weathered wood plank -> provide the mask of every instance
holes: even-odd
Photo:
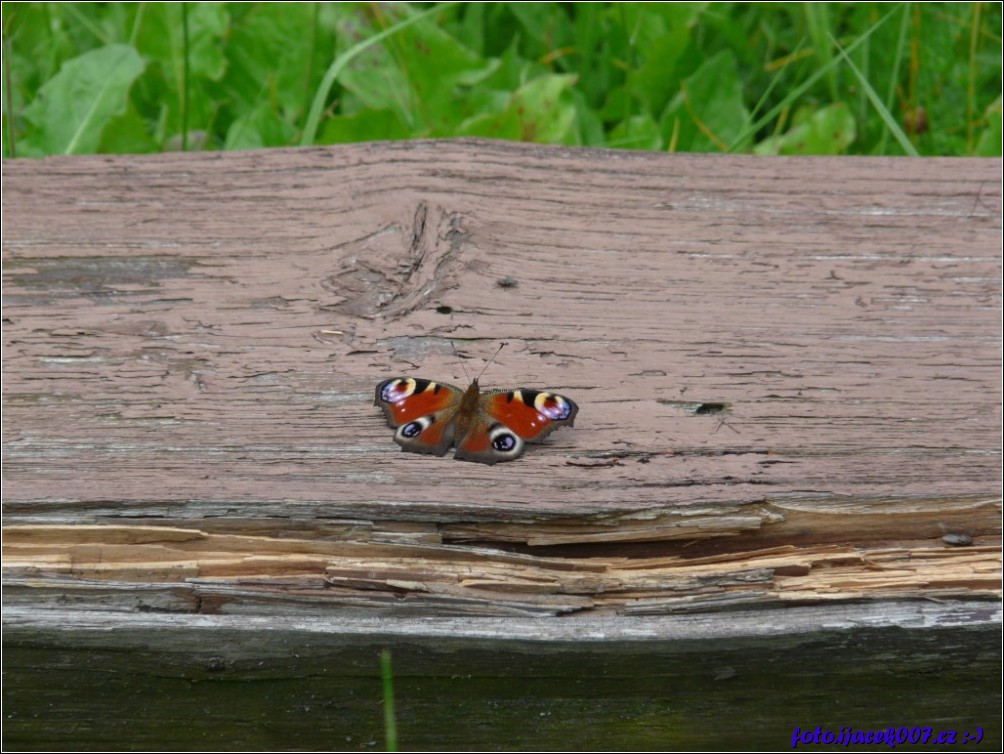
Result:
[[[855,604],[688,616],[545,620],[474,618],[406,622],[324,615],[291,615],[281,622],[252,615],[223,616],[24,609],[4,611],[4,743],[16,750],[109,749],[374,750],[383,744],[378,654],[383,647],[392,651],[400,745],[410,750],[774,750],[790,748],[794,730],[868,731],[930,727],[933,741],[941,731],[956,731],[955,750],[995,751],[1000,749],[1000,625],[971,625],[974,608],[999,613],[999,606],[926,602]],[[983,732],[980,744],[962,737]]]
[[[478,142],[399,144],[241,154],[8,161],[5,165],[6,484],[9,515],[84,520],[97,501],[113,501],[99,516],[232,514],[308,516],[398,510],[511,516],[760,501],[795,491],[865,500],[916,497],[972,500],[998,497],[1000,204],[999,163],[991,160],[797,159],[651,155],[550,149]],[[373,382],[399,371],[464,382],[452,343],[477,366],[501,339],[512,343],[487,376],[492,383],[559,387],[583,404],[579,425],[513,466],[486,468],[400,454],[370,403]],[[696,406],[721,403],[727,411],[700,415]],[[495,286],[504,275],[519,280],[515,289]]]
[[[1000,748],[1000,161],[654,155],[466,141],[360,145],[323,149],[4,162],[4,745],[8,748],[371,748],[380,738],[376,648],[393,648],[402,744],[416,748],[779,748],[801,727],[884,729],[894,724],[989,732],[980,748]],[[372,400],[376,382],[403,373],[463,384],[503,340],[510,343],[481,383],[558,389],[581,404],[577,425],[511,463],[492,467],[400,453]]]
[[[471,141],[386,144],[248,153],[97,157],[5,162],[4,243],[4,515],[8,525],[155,523],[203,532],[412,543],[483,541],[561,547],[647,542],[653,554],[741,552],[788,544],[808,548],[834,543],[870,548],[938,547],[961,562],[969,556],[941,541],[946,534],[987,547],[1000,539],[1000,162],[996,160],[793,159],[603,152]],[[371,398],[375,382],[401,372],[463,383],[501,341],[510,342],[482,383],[557,388],[581,403],[579,421],[515,463],[492,467],[400,453]]]

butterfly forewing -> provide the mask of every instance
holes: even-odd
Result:
[[[383,409],[390,425],[394,428],[424,416],[436,414],[452,407],[460,401],[463,391],[453,385],[415,378],[392,378],[377,385],[375,404]]]

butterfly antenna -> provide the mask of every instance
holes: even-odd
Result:
[[[454,354],[458,361],[465,375],[465,378],[470,382],[469,372],[467,373],[463,360],[460,355],[456,348],[455,344],[451,339],[451,347],[453,348]]]
[[[488,361],[483,368],[476,379],[476,380],[480,380],[481,377],[487,369],[495,360],[498,355],[501,351],[508,343],[503,341],[495,353]]]

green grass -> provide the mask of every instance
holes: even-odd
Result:
[[[387,752],[397,752],[397,732],[394,702],[393,676],[390,650],[383,649],[380,656],[382,693],[384,713],[385,743]]]
[[[653,3],[3,3],[3,156],[86,153],[134,153],[203,149],[243,149],[395,139],[474,136],[571,145],[675,151],[750,152],[764,154],[1001,155],[1001,5],[997,3]]]

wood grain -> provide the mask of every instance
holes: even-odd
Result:
[[[280,617],[313,604],[344,613],[374,612],[403,618],[434,614],[489,616],[633,616],[804,604],[862,598],[996,599],[1000,592],[1000,546],[935,547],[920,543],[913,547],[788,546],[705,557],[682,555],[628,558],[620,556],[546,557],[475,546],[386,544],[215,534],[166,527],[78,526],[8,526],[4,535],[4,559],[8,577],[6,591],[30,596],[35,608],[61,609],[70,598],[85,602],[87,594],[100,594],[104,609],[113,603],[124,609],[150,608],[150,583],[173,597],[154,603],[183,612],[230,613],[252,603],[258,612]],[[45,573],[50,579],[43,589],[36,575]]]
[[[757,157],[606,152],[475,141],[393,143],[244,153],[77,157],[4,162],[4,517],[9,526],[160,525],[215,534],[297,539],[306,553],[312,540],[426,544],[488,542],[520,547],[593,548],[639,542],[635,555],[743,553],[781,546],[803,547],[807,564],[828,544],[862,548],[941,548],[948,560],[970,557],[940,539],[954,534],[991,548],[1000,542],[1000,347],[1001,200],[999,160]],[[481,381],[484,386],[558,389],[581,405],[575,430],[561,430],[516,462],[492,467],[400,452],[373,401],[374,384],[404,373],[465,385],[502,341],[509,343]]]

